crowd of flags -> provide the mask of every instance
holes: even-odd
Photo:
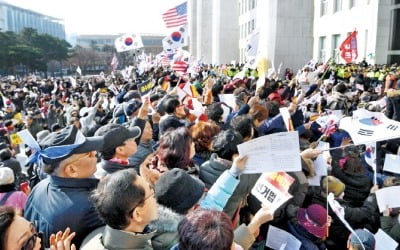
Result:
[[[179,74],[183,74],[187,72],[189,58],[188,53],[182,50],[182,48],[188,45],[187,16],[187,2],[184,2],[168,10],[162,14],[162,18],[168,31],[168,35],[162,40],[163,51],[153,58],[150,56],[145,56],[138,57],[140,62],[139,67],[143,69],[149,65],[154,63],[166,67],[170,66],[175,71]],[[115,48],[118,53],[143,48],[143,42],[139,33],[131,33],[122,35],[116,38],[114,42]],[[110,63],[111,70],[116,70],[119,64],[117,55],[114,54]]]
[[[168,31],[168,35],[162,40],[163,51],[150,60],[164,67],[168,67],[169,66],[178,73],[182,74],[186,73],[189,69],[188,57],[176,56],[182,48],[188,45],[188,22],[187,15],[188,11],[187,2],[184,2],[169,9],[162,14],[162,18]],[[246,62],[247,68],[256,68],[257,62],[256,58],[258,58],[260,53],[259,47],[260,33],[259,29],[256,28],[246,39]],[[114,44],[117,52],[121,52],[143,48],[143,42],[140,34],[134,33],[125,34],[117,38],[116,39]],[[354,62],[358,58],[357,45],[357,31],[353,31],[342,43],[339,48],[341,52],[340,55],[346,63]],[[118,57],[114,54],[110,63],[110,67],[115,71],[118,67]]]

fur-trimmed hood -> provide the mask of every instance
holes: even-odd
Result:
[[[391,98],[395,97],[400,96],[400,90],[392,90],[388,92],[387,93],[387,97]]]
[[[178,230],[178,226],[180,222],[184,217],[184,215],[181,215],[166,207],[159,205],[158,212],[158,220],[154,221],[149,224],[149,229],[157,231],[156,236],[152,238],[152,246],[154,250],[159,250],[170,249],[178,243],[179,239]]]
[[[178,227],[179,222],[184,218],[184,215],[181,215],[166,207],[159,204],[158,209],[158,219],[150,223],[149,226],[151,230],[155,230],[159,233],[170,232],[176,232]]]

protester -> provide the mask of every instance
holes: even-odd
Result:
[[[175,130],[171,129],[161,136],[159,144],[156,153],[148,156],[152,158],[147,163],[146,159],[140,168],[141,175],[146,176],[148,181],[154,184],[161,174],[171,169],[176,168],[183,169],[193,174],[197,173],[197,168],[192,163],[192,159],[195,154],[195,147],[189,131],[186,127],[180,127]]]
[[[297,239],[301,241],[301,245],[300,249],[304,250],[319,249],[326,249],[326,246],[324,245],[324,241],[327,236],[328,229],[330,225],[330,218],[327,214],[326,210],[322,205],[314,204],[306,208],[300,208],[298,211],[296,220],[292,222],[288,222],[289,232],[291,232]]]
[[[137,151],[130,156],[129,159],[130,164],[137,167],[137,172],[139,172],[139,167],[141,163],[145,160],[148,155],[154,152],[154,151],[153,147],[156,145],[156,141],[152,138],[154,138],[154,135],[151,123],[148,121],[146,121],[146,124],[142,133],[140,137],[140,143],[138,144]]]
[[[200,121],[194,125],[190,128],[191,134],[195,147],[195,154],[193,158],[194,162],[199,166],[210,158],[211,154],[211,145],[213,137],[217,135],[220,131],[220,127],[213,123]]]
[[[159,105],[163,105],[166,113],[167,113],[167,115],[161,118],[159,126],[161,136],[162,135],[170,128],[176,128],[189,125],[188,124],[188,123],[185,119],[186,114],[184,106],[184,104],[181,104],[179,100],[175,97],[171,96],[167,96],[167,97],[164,102]]]
[[[231,168],[234,158],[238,153],[237,145],[242,143],[243,138],[239,133],[232,130],[225,130],[216,136],[212,143],[212,149],[214,153],[211,156],[210,160],[202,164],[200,168],[199,177],[205,184],[207,188],[210,188],[224,171]],[[260,174],[248,174],[241,176],[240,183],[224,208],[224,211],[234,220],[238,221],[238,213],[242,203],[246,200],[247,196],[257,180]]]
[[[18,186],[15,185],[15,179],[13,171],[7,167],[1,167],[0,170],[0,206],[11,206],[17,210],[22,214],[25,209],[26,202],[27,198],[27,194],[18,190]]]
[[[383,231],[385,232],[396,241],[400,244],[400,220],[399,222],[400,214],[400,208],[389,208],[387,206],[380,217],[380,224]],[[384,187],[396,186],[400,186],[400,178],[398,177],[389,177],[385,180],[384,185]]]
[[[185,57],[189,63],[188,73],[179,73],[154,61],[142,60],[141,66],[99,75],[59,78],[44,78],[32,75],[0,78],[0,136],[2,153],[10,153],[12,162],[27,142],[18,145],[14,144],[18,139],[17,132],[27,128],[39,142],[40,148],[28,144],[25,151],[31,160],[27,170],[31,186],[37,185],[28,199],[26,217],[39,223],[37,228],[45,232],[44,245],[49,247],[48,236],[69,226],[77,233],[73,241],[79,247],[81,241],[89,232],[103,224],[87,197],[97,185],[97,180],[92,179],[97,159],[93,153],[75,151],[70,148],[80,136],[71,136],[71,140],[47,142],[55,134],[62,134],[65,126],[89,136],[96,134],[104,136],[105,146],[96,145],[93,149],[101,150],[103,160],[97,167],[103,178],[131,168],[140,169],[141,177],[155,185],[160,185],[171,192],[166,199],[185,206],[185,211],[173,211],[174,204],[164,203],[161,210],[170,212],[171,219],[157,209],[158,219],[150,222],[151,210],[143,216],[151,232],[157,230],[149,246],[158,249],[169,248],[177,242],[177,227],[183,216],[202,203],[204,192],[188,192],[194,181],[184,185],[187,189],[171,191],[165,183],[165,178],[177,172],[192,179],[198,177],[204,182],[206,188],[219,187],[217,181],[232,165],[239,144],[252,141],[266,135],[296,130],[299,136],[300,156],[294,155],[288,158],[302,161],[301,170],[287,173],[294,179],[286,191],[293,197],[274,211],[274,219],[263,226],[252,247],[264,246],[270,224],[292,233],[304,242],[330,249],[345,249],[349,238],[349,231],[327,204],[327,195],[332,192],[345,213],[344,217],[353,229],[366,228],[373,234],[380,228],[397,241],[397,208],[386,209],[381,215],[377,210],[374,182],[380,185],[399,173],[383,172],[385,155],[399,153],[399,139],[383,141],[379,137],[397,136],[396,114],[400,112],[396,104],[400,71],[399,65],[369,65],[365,63],[337,64],[333,58],[326,63],[309,63],[294,76],[295,69],[286,69],[285,76],[289,81],[282,81],[285,75],[272,71],[263,79],[257,69],[249,69],[249,64],[209,65]],[[238,186],[226,204],[220,204],[218,209],[227,212],[233,230],[242,228],[242,222],[250,223],[259,210],[261,202],[250,193],[260,173],[251,175],[243,174],[237,180]],[[325,207],[332,219],[327,237],[319,237],[306,230],[311,228],[299,222],[297,213],[311,208],[317,204]],[[320,142],[328,142],[330,156],[321,172]],[[144,82],[155,83],[145,96],[140,96],[138,88]],[[375,144],[353,147],[352,142],[368,136]],[[357,119],[363,109],[370,111],[374,120]],[[68,147],[64,155],[48,155],[48,150],[57,153],[55,146]],[[132,131],[140,128],[140,136],[124,136],[124,131]],[[352,126],[341,126],[347,117],[354,114]],[[280,108],[287,106],[290,119],[281,114]],[[390,133],[380,133],[379,128],[391,128]],[[234,238],[225,242],[227,247],[238,241]],[[261,224],[253,225],[254,232],[259,230]],[[242,248],[249,248],[253,241],[245,245],[241,243]],[[392,120],[380,119],[382,113]],[[15,181],[20,183],[22,179],[15,174]],[[90,218],[81,218],[86,211]],[[47,136],[48,131],[59,131]],[[265,161],[270,166],[278,163]],[[170,230],[159,230],[167,225]],[[196,190],[201,190],[203,186],[198,184]],[[108,168],[100,167],[108,162]],[[119,196],[108,199],[117,200]]]
[[[102,161],[98,165],[98,169],[96,173],[96,177],[100,178],[106,175],[123,169],[130,168],[134,168],[139,171],[139,166],[135,165],[131,165],[129,162],[129,157],[137,152],[137,146],[135,140],[140,137],[141,131],[139,127],[135,127],[127,128],[119,124],[107,124],[98,129],[95,134],[96,136],[100,136],[104,138],[105,143],[103,147],[100,151],[102,157]]]
[[[10,149],[9,148],[5,148],[5,149],[0,150],[0,167],[6,167],[11,168],[14,174],[15,182],[16,186],[19,186],[22,182],[26,181],[26,176],[22,173],[22,169],[20,164],[19,161],[14,158]]]
[[[349,236],[348,245],[349,246],[347,246],[349,250],[374,250],[376,246],[376,241],[374,235],[366,229],[359,229],[355,230],[355,236],[353,233]]]
[[[32,249],[36,250],[43,249],[43,240],[48,240],[42,238],[42,233],[37,231],[34,224],[29,222],[16,212],[13,208],[5,206],[0,206],[0,247],[5,250],[20,249]],[[52,234],[49,239],[52,250],[75,250],[77,249],[75,245],[70,243],[76,234],[68,228],[63,232],[57,232],[57,234]]]
[[[154,194],[154,190],[144,178],[138,175],[134,169],[127,169],[118,171],[103,178],[100,182],[98,187],[92,196],[96,209],[107,226],[98,228],[87,236],[82,245],[81,250],[104,249],[153,249],[149,241],[154,236],[156,232],[149,229],[148,224],[157,218],[157,203]]]
[[[159,219],[150,224],[150,228],[156,228],[157,234],[152,240],[153,244],[161,245],[158,249],[164,249],[167,247],[160,247],[164,244],[169,242],[168,247],[177,242],[177,223],[182,220],[182,216],[200,207],[204,209],[210,209],[222,211],[228,200],[238,185],[237,174],[242,173],[247,157],[237,157],[231,169],[226,171],[221,175],[213,186],[205,194],[205,187],[203,183],[180,169],[174,169],[163,174],[157,182],[155,188],[157,201],[160,204]],[[248,249],[255,240],[259,233],[258,229],[264,223],[273,219],[273,215],[268,207],[263,207],[257,211],[251,221],[247,226],[243,224],[236,228],[234,240],[245,249]],[[176,221],[170,221],[173,217]],[[169,224],[169,227],[164,226]]]
[[[179,236],[179,245],[172,249],[186,250],[193,249],[193,250],[210,249],[215,249],[228,250],[236,247],[233,241],[233,231],[231,225],[229,216],[222,212],[210,210],[199,210],[192,213],[183,219],[178,226]]]
[[[96,170],[96,151],[102,149],[104,140],[100,137],[91,137],[85,138],[81,132],[74,126],[69,126],[60,131],[51,133],[39,143],[41,147],[30,158],[38,164],[43,163],[43,170],[50,176],[36,185],[28,199],[24,216],[30,221],[38,221],[38,230],[43,232],[45,237],[43,244],[48,247],[49,243],[47,240],[51,234],[63,230],[67,227],[70,227],[72,232],[76,233],[73,243],[79,248],[84,237],[94,229],[103,225],[103,223],[97,214],[92,203],[89,199],[92,190],[96,188],[99,180],[92,178]]]

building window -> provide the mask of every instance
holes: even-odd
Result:
[[[342,0],[334,0],[334,13],[335,13],[342,10]]]
[[[245,0],[244,4],[245,6],[244,12],[246,13],[248,10],[248,0]]]
[[[334,34],[336,35],[332,35],[332,48],[331,46],[332,52],[332,56],[335,56],[339,48],[337,47],[339,47],[340,39],[340,34]]]
[[[323,62],[325,62],[325,45],[326,37],[324,36],[319,38],[319,60]]]
[[[252,30],[251,29],[251,25],[250,20],[247,24],[248,28],[248,33],[250,34]]]
[[[394,4],[400,4],[400,0],[394,0]]]
[[[321,16],[323,16],[327,14],[328,10],[328,0],[321,0]]]
[[[255,20],[253,20],[255,19],[251,20],[251,30],[253,31],[255,28]]]
[[[391,50],[400,50],[400,32],[398,28],[398,24],[400,20],[400,8],[396,9],[395,8],[392,12],[391,21],[392,30],[391,45]]]

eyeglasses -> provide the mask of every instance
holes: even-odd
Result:
[[[41,232],[37,232],[35,228],[34,224],[31,223],[31,230],[33,233],[31,237],[29,237],[23,245],[21,249],[22,250],[33,250],[36,244],[37,238],[43,239],[43,233]],[[45,248],[40,248],[43,249]]]
[[[152,191],[150,195],[146,196],[143,200],[133,207],[128,213],[131,217],[133,212],[138,206],[139,206],[145,203],[145,201],[151,197],[154,197],[155,193],[155,190],[153,186],[150,186],[151,191]]]

